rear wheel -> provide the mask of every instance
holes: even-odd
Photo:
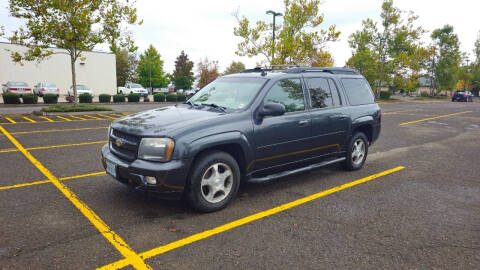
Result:
[[[196,161],[189,178],[189,184],[187,188],[187,200],[192,207],[202,212],[210,212],[217,211],[227,206],[235,197],[239,187],[240,181],[240,171],[236,161],[230,154],[220,151],[210,151],[201,155]]]
[[[346,160],[342,163],[342,167],[347,170],[357,170],[363,167],[368,154],[368,140],[365,134],[361,132],[356,132],[351,138],[348,145]]]

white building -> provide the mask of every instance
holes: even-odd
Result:
[[[60,89],[60,93],[66,95],[68,89],[72,84],[71,65],[69,55],[62,53],[54,54],[40,62],[30,62],[24,61],[22,64],[13,62],[11,58],[11,52],[22,52],[27,49],[22,46],[14,44],[0,42],[0,85],[12,81],[20,81],[25,82],[31,87],[40,82],[53,82]],[[116,61],[114,53],[98,52],[93,51],[91,52],[83,52],[82,55],[85,59],[78,59],[76,62],[76,82],[87,86],[93,91],[95,96],[103,93],[112,94],[116,94]],[[53,48],[52,50],[58,52],[66,52],[63,50]]]

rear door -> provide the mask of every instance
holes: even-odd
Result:
[[[312,129],[312,141],[311,156],[318,156],[326,155],[338,152],[341,150],[346,140],[346,136],[350,123],[350,119],[348,116],[348,110],[344,105],[342,98],[335,83],[331,78],[325,77],[305,77],[305,83],[308,90],[311,109]]]
[[[277,167],[304,159],[307,155],[305,150],[310,148],[311,124],[309,112],[307,109],[304,91],[300,78],[278,80],[270,89],[263,100],[262,105],[268,103],[279,103],[284,105],[286,109],[286,113],[280,116],[264,117],[258,122],[254,124],[255,154],[256,158],[253,170],[262,170],[270,168]]]

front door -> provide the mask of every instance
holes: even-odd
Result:
[[[272,103],[279,103],[284,105],[286,109],[286,113],[280,116],[264,117],[254,124],[255,153],[256,157],[253,168],[249,170],[264,170],[270,168],[276,168],[286,164],[300,160],[306,156],[304,152],[309,146],[309,142],[311,134],[311,125],[310,116],[306,106],[304,91],[301,80],[297,79],[284,79],[275,83],[264,98],[263,104]]]

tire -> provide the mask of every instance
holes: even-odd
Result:
[[[368,139],[364,133],[360,132],[356,132],[349,141],[347,151],[346,160],[341,163],[342,167],[346,170],[352,171],[354,170],[358,170],[362,168],[364,164],[368,154],[368,149],[369,143]],[[355,154],[354,148],[360,146],[359,142],[363,143],[363,153],[360,158],[359,156],[362,152]]]
[[[220,210],[226,207],[236,196],[240,183],[241,176],[238,164],[232,156],[222,151],[208,151],[199,156],[193,166],[189,176],[186,193],[186,198],[190,206],[201,212],[211,212]],[[225,178],[220,177],[215,179],[214,175],[215,171],[221,175],[224,174]]]

